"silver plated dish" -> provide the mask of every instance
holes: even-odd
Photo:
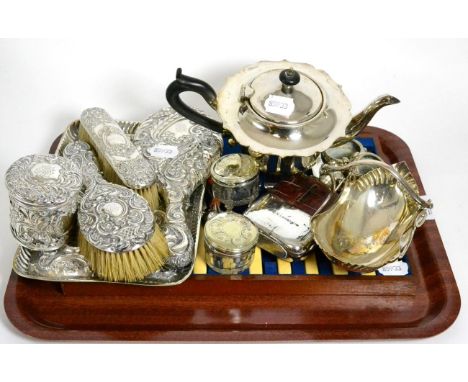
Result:
[[[172,190],[180,189],[180,193],[185,193],[183,197],[174,192],[172,199],[170,194],[166,200],[166,211],[178,211],[172,218],[167,214],[156,214],[156,219],[160,225],[167,240],[171,255],[184,259],[184,265],[172,264],[163,269],[148,276],[144,280],[125,284],[153,286],[167,286],[180,284],[192,274],[198,242],[201,218],[204,207],[204,197],[205,187],[202,181],[197,187],[193,186],[190,196],[185,198],[186,190],[169,178],[164,181],[172,186]],[[100,280],[93,274],[85,257],[81,255],[76,243],[69,242],[68,244],[56,250],[48,251],[35,251],[19,246],[14,257],[13,270],[22,277],[47,281],[72,282],[109,282]],[[70,124],[58,143],[56,154],[61,154],[68,143],[78,139],[79,120]],[[196,168],[200,165],[194,161],[183,161],[184,170],[188,172],[208,174],[211,163],[207,163],[207,168]],[[126,134],[132,139],[135,131],[140,124],[140,122],[118,121],[119,125]],[[170,170],[171,163],[166,166],[167,174],[176,173],[177,169]],[[180,167],[181,162],[173,161],[171,165]],[[165,176],[163,172],[158,180],[161,184],[161,177]]]
[[[330,260],[348,270],[359,272],[372,272],[391,262],[401,259],[405,254],[411,242],[416,229],[423,224],[432,205],[432,201],[426,201],[420,197],[418,187],[405,162],[389,165],[378,160],[364,159],[341,166],[324,165],[325,170],[351,170],[339,199],[327,210],[317,215],[312,221],[312,229],[316,243]],[[374,168],[363,175],[353,173],[352,168],[366,165]]]

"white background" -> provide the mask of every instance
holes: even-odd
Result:
[[[246,0],[226,1],[120,1],[81,0],[77,2],[48,0],[36,1],[15,0],[9,7],[0,0],[0,31],[3,36],[87,38],[86,41],[58,41],[0,42],[0,173],[4,173],[8,165],[23,154],[46,152],[52,139],[87,106],[104,106],[115,118],[142,119],[165,104],[164,89],[174,76],[176,67],[182,66],[185,72],[206,79],[218,90],[226,76],[257,60],[286,58],[310,63],[329,72],[343,87],[357,111],[375,96],[386,92],[399,97],[403,103],[382,110],[372,123],[400,135],[411,147],[426,190],[435,202],[437,220],[463,299],[468,290],[468,270],[465,246],[467,206],[463,199],[467,192],[466,150],[468,105],[467,89],[468,45],[466,41],[384,40],[389,37],[408,37],[467,36],[465,2],[456,0],[392,1],[359,0],[347,1]],[[450,379],[450,373],[465,366],[466,356],[463,351],[428,347],[387,346],[355,349],[334,346],[272,345],[263,346],[200,346],[88,347],[4,348],[0,355],[0,372],[3,377],[14,364],[15,376],[52,380],[81,380],[100,374],[107,378],[113,374],[128,381],[154,376],[160,380],[173,380],[175,376],[193,379],[253,380],[252,375],[261,373],[261,378],[282,381],[299,376],[317,376],[388,380],[411,375],[423,379]],[[6,190],[0,185],[0,294],[4,293],[15,245],[8,231]],[[468,342],[468,316],[463,306],[458,319],[450,329],[435,338],[397,343]],[[12,328],[1,311],[0,342],[33,342]]]
[[[382,41],[377,45],[358,40],[351,43],[338,41],[314,43],[313,50],[298,40],[278,49],[274,46],[255,47],[247,45],[241,49],[224,46],[213,48],[210,44],[192,43],[183,50],[168,42],[131,39],[127,41],[0,41],[0,102],[1,150],[0,173],[4,174],[8,166],[19,157],[32,153],[46,153],[52,141],[72,120],[77,119],[84,108],[98,105],[105,108],[117,119],[140,120],[166,105],[165,88],[174,77],[176,68],[181,66],[186,74],[203,78],[219,89],[225,77],[246,65],[262,59],[276,60],[286,58],[293,61],[307,62],[324,69],[341,84],[357,112],[376,96],[385,93],[397,96],[402,103],[381,110],[371,124],[398,134],[410,146],[426,190],[434,202],[436,219],[462,296],[468,293],[468,258],[465,247],[467,207],[466,197],[468,158],[466,154],[468,135],[468,42],[440,40]],[[16,245],[9,231],[7,193],[3,183],[0,187],[0,246],[0,279],[2,294],[7,282]],[[424,341],[433,342],[468,342],[468,315],[463,307],[454,325],[441,335]],[[21,342],[30,341],[10,325],[2,309],[1,313],[0,342]]]

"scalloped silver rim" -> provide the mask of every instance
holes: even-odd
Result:
[[[337,139],[346,135],[345,130],[352,118],[351,109],[351,104],[339,85],[323,70],[319,70],[309,64],[303,63],[295,63],[284,60],[282,61],[261,61],[256,64],[248,66],[227,79],[217,98],[217,110],[223,122],[225,129],[231,132],[238,143],[262,154],[277,155],[281,157],[296,156],[308,157],[328,149]],[[239,110],[242,105],[240,99],[241,89],[244,84],[248,83],[259,74],[267,70],[278,69],[286,69],[292,66],[308,75],[321,87],[324,88],[329,95],[325,101],[329,107],[335,111],[337,116],[337,123],[327,138],[318,144],[305,149],[284,149],[272,148],[252,139],[244,132],[239,123]]]

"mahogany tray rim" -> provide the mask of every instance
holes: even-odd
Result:
[[[16,328],[27,335],[44,340],[121,341],[155,341],[159,342],[190,341],[281,341],[420,338],[433,336],[447,329],[457,318],[461,304],[459,292],[435,221],[428,221],[417,231],[409,253],[412,275],[400,277],[332,276],[223,276],[195,275],[179,286],[151,288],[125,285],[45,282],[23,278],[12,272],[5,292],[4,305],[7,316]],[[385,130],[368,127],[365,135],[377,137],[380,141],[382,153],[391,163],[405,159],[414,175],[423,194],[423,188],[408,146],[399,137]]]

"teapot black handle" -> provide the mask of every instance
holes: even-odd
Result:
[[[216,110],[216,100],[217,96],[215,90],[207,83],[199,79],[187,76],[182,74],[182,69],[178,67],[176,74],[176,78],[168,87],[166,91],[166,97],[170,106],[180,114],[196,123],[208,128],[219,133],[223,133],[223,127],[222,123],[212,119],[196,111],[181,100],[180,94],[187,91],[191,91],[201,95],[212,108]]]

